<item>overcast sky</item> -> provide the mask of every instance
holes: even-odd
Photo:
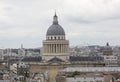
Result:
[[[42,41],[45,40],[46,32],[49,27],[52,23],[55,10],[57,11],[57,14],[59,19],[59,23],[64,29],[66,33],[66,37],[70,42],[70,46],[81,45],[105,45],[107,41],[108,42],[113,46],[118,45],[120,46],[120,0],[0,0],[0,48],[19,48],[22,43],[25,48],[34,48],[41,47],[42,45]]]

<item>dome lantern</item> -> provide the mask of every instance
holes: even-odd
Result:
[[[56,11],[55,14],[53,18],[53,24],[58,24],[58,18],[56,14]]]

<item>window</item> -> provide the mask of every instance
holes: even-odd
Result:
[[[56,37],[53,38],[56,40]]]
[[[103,82],[101,81],[95,81],[98,82]]]
[[[58,40],[60,40],[60,37],[58,37]]]
[[[92,82],[94,81],[89,81]]]

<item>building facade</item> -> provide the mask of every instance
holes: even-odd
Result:
[[[85,67],[89,68],[87,67],[92,67],[94,68],[90,68],[90,70],[97,71],[95,70],[101,71],[101,68],[99,68],[95,69],[94,67],[101,67],[105,66],[104,59],[104,57],[102,56],[70,56],[69,49],[69,42],[70,41],[66,40],[65,33],[64,29],[60,26],[58,22],[58,18],[56,14],[55,14],[53,18],[53,23],[48,29],[46,34],[46,38],[43,42],[42,56],[34,56],[36,57],[31,56],[27,56],[22,59],[22,62],[26,63],[30,65],[30,70],[31,74],[33,72],[37,72],[41,71],[45,73],[47,73],[48,79],[49,77],[48,82],[52,82],[56,81],[56,77],[59,71],[62,69],[66,68],[68,71],[67,67],[73,67],[72,71],[73,70],[75,70],[75,67],[84,67],[82,70],[82,71],[86,71],[89,70],[85,68]],[[105,52],[104,50],[105,54],[105,56],[109,56],[106,52],[110,51],[109,45],[107,45]],[[95,78],[92,77],[88,78],[89,79],[94,82],[94,79]],[[112,54],[110,53],[109,53],[110,55]],[[104,81],[102,80],[101,80],[102,82]],[[111,68],[110,70],[112,70]],[[81,78],[83,78],[82,76]],[[94,78],[92,79],[90,78]],[[113,70],[114,72],[114,69]],[[103,77],[102,78],[103,80]],[[79,79],[78,80],[79,82]]]
[[[69,59],[69,42],[67,39],[66,41],[64,29],[58,24],[58,18],[56,14],[55,14],[53,18],[53,24],[48,28],[46,36],[46,40],[43,41],[43,52],[42,59],[45,63],[46,62],[52,59],[55,60],[63,61],[67,62]]]

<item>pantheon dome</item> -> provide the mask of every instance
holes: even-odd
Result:
[[[52,35],[65,35],[64,29],[58,24],[58,18],[56,14],[55,14],[53,18],[53,24],[48,28],[46,36],[47,34],[47,36]]]

